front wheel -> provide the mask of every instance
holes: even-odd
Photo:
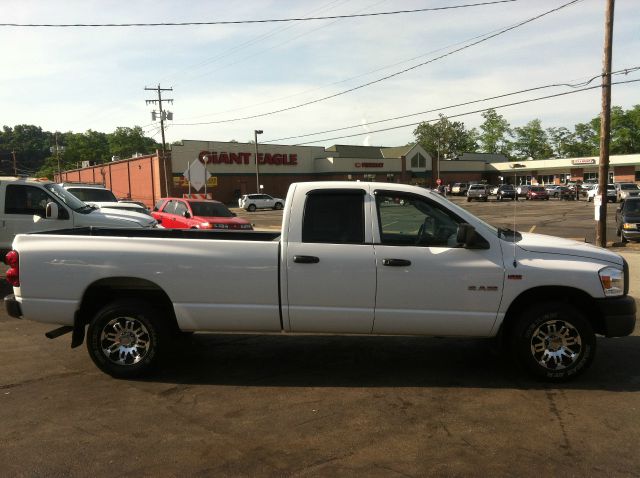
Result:
[[[87,349],[92,360],[103,372],[118,378],[128,378],[140,376],[148,372],[157,364],[159,356],[168,348],[170,334],[167,322],[164,314],[144,302],[135,300],[117,300],[105,306],[97,313],[89,324],[87,338]]]
[[[510,337],[510,345],[515,359],[532,374],[547,381],[560,382],[568,380],[578,375],[588,368],[594,358],[596,347],[596,339],[591,325],[582,313],[572,305],[561,302],[544,302],[528,308],[519,318],[512,329]]]

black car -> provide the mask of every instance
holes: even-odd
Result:
[[[622,242],[625,242],[629,240],[640,240],[640,197],[628,198],[623,203],[616,211],[616,223],[617,235],[620,236]]]
[[[517,194],[516,190],[513,185],[507,184],[498,187],[497,194],[497,200],[500,201],[506,198],[513,200],[517,200]]]

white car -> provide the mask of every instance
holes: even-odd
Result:
[[[612,202],[616,202],[616,189],[614,184],[607,184],[606,200]],[[595,196],[598,194],[599,185],[597,184],[592,185],[587,191],[587,198],[589,202],[593,201]]]
[[[145,207],[137,203],[129,201],[119,201],[112,191],[100,185],[71,183],[62,183],[61,186],[79,199],[87,203],[95,206],[99,208],[105,208],[130,211],[148,215],[150,215],[150,211]]]
[[[251,212],[255,211],[257,209],[273,209],[278,210],[283,209],[285,202],[283,199],[273,197],[267,194],[248,194],[240,197],[238,201],[239,207]]]
[[[627,183],[615,183],[616,193],[616,201],[621,202],[628,198],[640,196],[640,187],[637,183],[629,182]]]

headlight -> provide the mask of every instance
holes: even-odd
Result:
[[[611,267],[607,267],[599,271],[599,276],[605,296],[619,296],[623,295],[625,286],[624,281],[624,274],[622,270]]]
[[[637,227],[635,223],[624,223],[622,227],[623,227],[624,230],[635,230]]]
[[[194,226],[198,229],[211,229],[211,224],[207,222],[204,222]]]

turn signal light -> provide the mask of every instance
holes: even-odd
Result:
[[[17,251],[13,250],[10,250],[5,256],[5,257],[4,261],[6,265],[17,268],[19,264],[19,256]]]

